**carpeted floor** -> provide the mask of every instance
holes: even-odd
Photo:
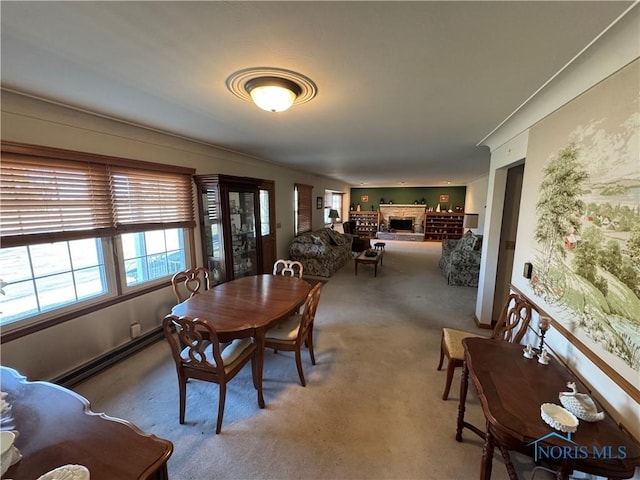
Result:
[[[265,409],[259,410],[248,367],[229,384],[222,434],[215,435],[218,385],[190,381],[187,390],[186,425],[178,424],[178,393],[175,369],[164,340],[73,388],[91,402],[94,411],[127,419],[145,431],[173,441],[175,450],[168,463],[170,478],[177,480],[200,479],[469,479],[478,478],[482,447],[481,439],[467,430],[463,444],[454,440],[459,382],[456,377],[449,401],[440,400],[446,372],[437,370],[441,328],[447,326],[489,334],[474,327],[475,288],[448,286],[437,267],[441,244],[388,241],[383,265],[374,279],[372,266],[361,265],[356,277],[352,261],[325,283],[315,322],[316,366],[311,366],[306,350],[303,355],[307,387],[300,387],[292,352],[266,353],[264,380]],[[474,394],[470,396],[466,418],[481,427],[485,421]],[[521,478],[531,478],[531,464],[525,456],[513,455]],[[496,453],[492,477],[497,480],[508,478],[500,455]]]

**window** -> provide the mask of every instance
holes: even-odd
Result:
[[[155,164],[54,149],[6,143],[2,145],[0,200],[1,239],[0,258],[0,279],[7,284],[0,298],[0,324],[14,326],[48,320],[61,314],[112,298],[144,285],[163,284],[167,277],[185,268],[190,236],[189,229],[194,227],[191,181],[192,169]]]
[[[270,222],[269,199],[269,190],[260,189],[259,198],[260,208],[261,230],[261,235],[264,236],[270,235]]]
[[[313,187],[308,185],[295,184],[294,190],[295,194],[294,213],[294,220],[295,234],[298,235],[312,230],[312,191]]]
[[[0,325],[4,325],[23,318],[32,316],[108,294],[109,290],[106,267],[103,254],[105,240],[93,239],[78,240],[5,248],[0,249],[0,270],[7,285],[4,289],[6,294],[0,297],[0,310],[2,314]]]
[[[125,283],[129,287],[171,275],[186,268],[186,263],[183,233],[181,229],[173,229],[123,234],[121,240],[125,270]]]
[[[327,225],[332,223],[332,221],[329,217],[329,213],[330,209],[337,210],[341,218],[342,217],[343,193],[333,192],[326,190],[325,193],[325,206],[329,205],[324,210],[324,223]],[[344,220],[340,219],[340,221],[346,221],[346,219]]]

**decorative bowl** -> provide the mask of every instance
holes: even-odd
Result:
[[[14,449],[13,444],[15,440],[16,436],[12,431],[0,431],[0,476],[4,474],[13,463]]]
[[[578,393],[573,394],[571,393],[561,392],[559,396],[560,401],[564,408],[581,420],[589,422],[594,422],[602,420],[605,416],[603,412],[598,412],[595,404],[589,395]]]
[[[541,405],[541,416],[543,421],[555,429],[567,433],[571,433],[576,432],[579,422],[575,415],[564,408],[558,405],[550,403],[545,403]]]
[[[57,468],[39,477],[38,480],[90,480],[90,472],[86,467],[81,465],[69,464]]]

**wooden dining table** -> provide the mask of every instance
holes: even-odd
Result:
[[[214,327],[221,342],[229,341],[238,338],[253,337],[257,345],[258,404],[263,409],[265,405],[262,390],[262,377],[265,348],[265,332],[294,313],[305,300],[312,287],[307,281],[296,277],[265,274],[239,278],[216,286],[211,289],[196,295],[173,307],[171,313],[178,316],[205,319]]]

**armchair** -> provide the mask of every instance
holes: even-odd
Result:
[[[368,239],[361,238],[357,233],[356,225],[356,221],[347,221],[343,223],[343,232],[352,236],[353,240],[352,245],[352,252],[361,252],[370,248],[370,243]]]
[[[481,256],[482,235],[476,236],[470,230],[457,240],[449,239],[442,239],[442,253],[439,264],[441,270],[450,285],[478,287]]]

